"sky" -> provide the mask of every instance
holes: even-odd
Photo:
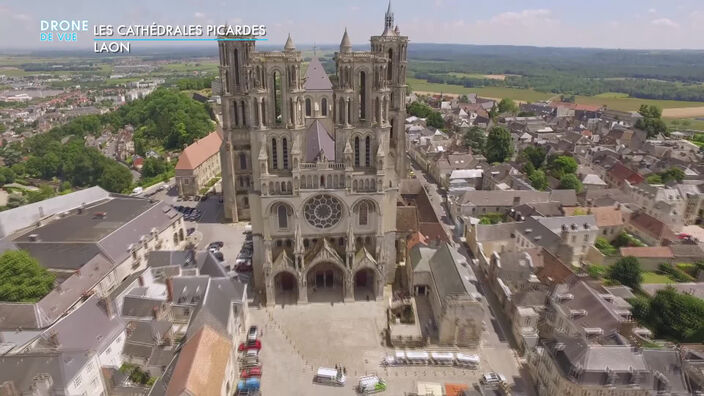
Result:
[[[482,44],[651,49],[704,49],[704,0],[493,0],[487,1],[465,0],[394,0],[392,6],[395,16],[395,22],[411,42],[430,43]],[[0,0],[0,49],[77,48],[84,47],[92,52],[92,32],[80,34],[78,45],[40,42],[40,19],[87,19],[90,26],[98,24],[224,24],[267,25],[269,44],[283,44],[288,34],[299,44],[338,44],[346,26],[353,44],[369,43],[369,36],[382,33],[386,0],[228,0],[62,0]]]

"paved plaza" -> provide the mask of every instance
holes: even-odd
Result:
[[[480,368],[476,370],[430,366],[383,368],[379,363],[385,355],[393,353],[393,349],[384,346],[382,333],[386,323],[383,301],[360,301],[351,303],[316,303],[304,305],[281,305],[271,308],[250,307],[250,323],[263,329],[261,358],[263,364],[262,395],[350,395],[355,393],[354,388],[360,376],[375,373],[388,381],[387,395],[399,395],[414,391],[417,381],[475,384],[482,373],[494,370],[504,373],[511,384],[519,374],[516,368],[516,361],[511,349],[490,347],[478,351],[462,350],[469,353],[479,353],[481,360]],[[346,368],[348,378],[346,386],[339,388],[312,383],[313,376],[318,367],[333,367],[337,364]]]

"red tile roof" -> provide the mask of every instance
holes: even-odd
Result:
[[[196,168],[219,151],[222,141],[220,135],[216,132],[212,132],[212,133],[188,146],[180,155],[175,169],[186,169],[191,170]]]
[[[631,185],[636,185],[644,181],[644,177],[636,172],[627,167],[620,162],[617,162],[609,169],[608,174],[613,178],[622,182],[627,180]]]
[[[647,234],[653,238],[658,240],[667,239],[674,240],[675,236],[674,232],[665,224],[659,220],[643,212],[638,212],[631,215],[629,222],[632,226]]]

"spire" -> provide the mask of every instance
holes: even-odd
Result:
[[[340,47],[341,52],[350,52],[351,50],[351,42],[348,35],[347,28],[345,28],[344,34],[341,42]]]
[[[295,50],[295,46],[291,37],[290,32],[284,47],[285,52],[286,51],[293,51]]]
[[[389,0],[388,7],[385,16],[385,26],[384,31],[382,35],[386,35],[394,33],[393,32],[394,19],[394,15],[391,9],[391,1]]]

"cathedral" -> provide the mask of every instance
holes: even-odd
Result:
[[[256,50],[254,41],[223,40],[219,42],[220,73],[222,88],[223,142],[221,148],[222,179],[225,217],[233,222],[251,221],[254,250],[254,292],[266,300],[266,304],[348,301],[380,298],[385,284],[392,282],[396,268],[395,228],[399,180],[406,175],[404,129],[408,38],[400,34],[389,5],[381,35],[371,37],[371,51],[354,51],[346,28],[334,58],[336,74],[329,76],[315,55],[306,65],[290,34],[282,51],[261,52]]]

